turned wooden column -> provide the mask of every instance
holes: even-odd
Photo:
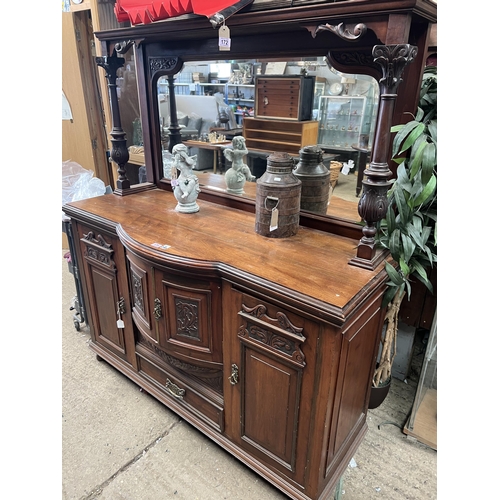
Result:
[[[97,65],[103,68],[106,72],[106,78],[108,81],[108,88],[112,118],[112,129],[110,133],[112,146],[110,157],[118,166],[118,177],[114,194],[123,195],[126,190],[130,189],[131,181],[127,178],[125,167],[129,159],[129,154],[127,146],[126,135],[122,128],[118,99],[116,81],[117,77],[116,73],[118,69],[124,66],[124,58],[117,56],[116,49],[111,56],[104,56],[95,58]]]
[[[167,78],[169,93],[170,124],[169,128],[169,144],[168,149],[171,154],[172,150],[175,145],[182,143],[182,140],[180,131],[180,127],[178,122],[176,104],[175,92],[174,79],[175,81],[174,75],[170,74],[166,76]]]
[[[153,57],[149,58],[149,68],[151,81],[156,82],[162,76],[166,76],[168,85],[169,113],[170,113],[169,138],[169,144],[168,149],[171,154],[174,145],[182,143],[182,139],[180,131],[180,127],[178,122],[174,81],[175,83],[175,75],[182,70],[184,63],[180,57]]]
[[[368,168],[364,171],[366,178],[362,181],[363,187],[363,193],[358,205],[358,212],[366,224],[362,230],[363,235],[357,247],[357,255],[350,263],[365,268],[373,269],[378,263],[375,238],[377,230],[377,223],[385,217],[388,206],[387,192],[389,187],[394,181],[388,163],[391,157],[390,152],[392,119],[397,95],[397,88],[402,80],[401,76],[406,65],[411,63],[417,53],[417,48],[408,44],[400,44],[396,45],[375,45],[372,52],[375,62],[382,67],[382,77],[379,82],[380,88],[379,108],[372,150],[371,161]]]

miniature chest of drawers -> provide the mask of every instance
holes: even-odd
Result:
[[[284,119],[288,120],[301,121],[311,120],[314,95],[314,91],[315,77],[307,76],[262,76],[255,79],[255,117],[266,118]]]

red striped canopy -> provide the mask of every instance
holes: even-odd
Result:
[[[156,21],[173,17],[179,16],[183,14],[192,13],[209,17],[222,10],[237,3],[239,0],[116,0],[114,11],[118,22],[125,22],[130,21],[132,25],[139,24],[147,24]]]

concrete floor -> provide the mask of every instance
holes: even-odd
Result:
[[[88,346],[89,330],[85,324],[79,332],[75,329],[71,307],[76,291],[73,275],[69,273],[66,261],[62,261],[62,500],[223,500],[286,500],[286,496],[184,421],[105,362],[99,362]],[[437,452],[405,435],[402,431],[411,410],[418,379],[418,369],[413,371],[405,382],[394,380],[388,397],[380,407],[368,412],[368,432],[343,477],[341,500],[432,500],[437,498]],[[416,348],[416,367],[419,362]]]

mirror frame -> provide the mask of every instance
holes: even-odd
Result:
[[[392,1],[390,10],[376,9],[373,2],[365,1],[315,5],[300,7],[266,7],[254,5],[231,17],[231,51],[222,53],[218,47],[217,32],[203,16],[189,15],[154,23],[96,33],[103,54],[123,53],[135,44],[136,66],[148,183],[155,187],[171,189],[170,183],[163,175],[157,92],[157,81],[161,77],[177,74],[185,62],[221,59],[222,54],[234,59],[268,59],[283,60],[301,57],[326,57],[330,66],[343,73],[366,74],[381,82],[385,71],[374,59],[372,54],[374,47],[390,43],[408,43],[411,31],[416,42],[420,45],[431,24],[435,19],[437,6],[429,0],[414,0],[409,8],[408,1]],[[361,235],[361,224],[345,219],[303,212],[300,217],[302,225],[355,238]],[[255,201],[224,193],[204,191],[199,197],[216,203],[249,211],[255,211]],[[417,83],[406,85],[403,94],[399,93],[397,114],[401,115],[408,110],[414,110],[418,99]],[[414,64],[412,73],[421,75],[425,50],[418,57],[416,72]],[[384,129],[383,134],[389,137],[389,132]]]

